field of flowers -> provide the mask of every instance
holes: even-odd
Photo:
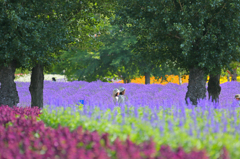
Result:
[[[155,143],[151,140],[147,141],[137,145],[128,139],[124,141],[117,139],[111,143],[107,133],[100,134],[95,131],[91,132],[85,131],[80,127],[70,132],[68,127],[63,127],[59,126],[56,130],[50,127],[46,127],[42,121],[39,121],[40,109],[36,108],[10,108],[6,106],[2,106],[0,109],[0,159],[29,159],[36,158],[41,159],[45,158],[50,159],[54,158],[67,159],[111,159],[109,158],[118,159],[142,159],[140,158],[163,159],[167,158],[170,159],[207,159],[208,157],[204,150],[200,151],[194,150],[187,154],[180,146],[176,151],[171,150],[170,146],[164,145],[156,152]],[[222,149],[220,158],[225,159],[228,155],[226,149]]]
[[[170,83],[168,82],[179,84],[179,76],[175,75],[166,75],[166,79],[168,79],[163,81],[161,79],[159,80],[155,79],[155,77],[151,77],[150,80],[150,84],[162,84],[164,85]],[[145,76],[144,76],[134,79],[131,80],[131,83],[145,84]],[[188,83],[189,77],[189,75],[183,75],[181,78],[182,83]],[[228,82],[227,77],[228,76],[221,76],[220,78],[220,82],[221,84],[227,82]],[[121,81],[117,81],[116,83],[124,83],[123,80],[119,80]],[[237,81],[240,81],[240,76],[238,76],[237,79]],[[208,75],[208,79],[209,81],[209,77]],[[230,80],[231,82],[231,78],[230,76]]]
[[[234,99],[234,95],[240,92],[240,82],[228,82],[221,84],[222,90],[219,104],[214,104],[205,100],[201,100],[198,107],[185,105],[184,99],[187,88],[187,84],[180,85],[171,83],[164,85],[155,84],[149,85],[133,84],[106,83],[98,81],[89,83],[84,81],[64,82],[55,82],[45,81],[44,92],[44,102],[45,108],[43,109],[39,119],[43,121],[46,126],[54,128],[57,130],[59,125],[69,127],[70,131],[74,132],[80,127],[91,132],[96,131],[101,135],[108,132],[110,143],[114,143],[119,140],[126,141],[127,139],[137,145],[141,145],[152,140],[155,145],[154,147],[157,152],[164,149],[159,147],[167,145],[176,150],[182,147],[184,152],[189,153],[194,150],[206,150],[206,153],[209,158],[227,158],[226,153],[233,159],[240,157],[240,140],[239,142],[240,122],[239,115],[240,111],[239,106]],[[19,107],[24,107],[30,105],[30,94],[28,90],[29,82],[17,82],[17,88],[19,93],[20,99]],[[126,88],[126,95],[128,100],[126,105],[115,106],[112,102],[111,94],[113,89],[122,86]],[[84,100],[84,105],[79,104],[79,100]],[[222,151],[225,146],[227,151]],[[178,159],[183,157],[174,157]],[[221,154],[225,152],[225,155]]]
[[[179,84],[179,76],[175,75],[166,75],[166,79],[168,79],[163,81],[160,79],[158,80],[153,77],[150,78],[150,84],[160,84],[165,85],[169,83],[174,83]],[[66,78],[64,75],[54,74],[45,74],[44,76],[44,80],[47,81],[51,81],[53,76],[54,77],[55,77],[58,83],[59,82],[66,82],[67,79]],[[29,74],[15,74],[15,81],[20,82],[30,82],[31,78],[31,75]],[[145,84],[145,78],[143,75],[142,77],[136,78],[131,80],[131,83],[141,84]],[[181,78],[182,83],[188,83],[189,77],[188,75],[183,75]],[[223,84],[223,83],[228,82],[227,77],[228,76],[221,76],[220,79],[220,83]],[[124,83],[123,80],[113,80],[114,82],[112,83]],[[240,81],[240,76],[238,76],[237,79],[237,81]],[[231,82],[231,78],[230,76],[230,80]],[[208,79],[209,81],[209,76]]]

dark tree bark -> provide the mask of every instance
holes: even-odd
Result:
[[[34,68],[33,66],[31,77],[31,83],[29,89],[29,90],[31,94],[31,107],[38,106],[39,108],[43,108],[43,85],[44,77],[43,70],[43,66],[39,64],[37,64]]]
[[[188,86],[188,90],[185,98],[187,105],[188,103],[187,99],[189,98],[193,105],[197,105],[197,100],[200,99],[204,99],[206,96],[206,81],[205,74],[203,70],[196,68],[192,68],[194,69],[190,69],[189,80]]]
[[[209,98],[210,100],[211,98],[212,102],[219,102],[219,96],[221,91],[220,82],[220,74],[216,75],[210,74],[210,78],[208,84],[208,89],[207,87]]]
[[[232,80],[233,81],[237,81],[237,69],[233,69]]]
[[[150,73],[145,73],[145,84],[150,84]]]
[[[19,104],[19,99],[18,92],[16,88],[16,84],[14,81],[15,77],[14,73],[15,74],[16,67],[14,62],[11,63],[7,66],[9,67],[1,66],[0,67],[0,102],[0,106],[3,105],[7,105],[11,107],[16,106],[18,102]]]

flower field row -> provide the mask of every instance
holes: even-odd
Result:
[[[159,149],[161,145],[169,145],[174,148],[181,146],[189,153],[193,147],[200,149],[206,149],[211,159],[212,158],[219,158],[221,150],[225,145],[228,150],[231,158],[239,158],[240,154],[238,150],[240,149],[239,133],[240,127],[239,126],[240,121],[239,117],[240,113],[240,109],[233,103],[231,107],[221,107],[218,105],[213,105],[203,100],[199,107],[195,108],[195,106],[185,106],[184,104],[176,105],[168,105],[144,107],[139,106],[133,107],[123,107],[125,106],[116,107],[112,106],[108,107],[90,107],[84,106],[68,108],[51,107],[43,109],[43,113],[40,117],[43,122],[47,125],[56,128],[59,124],[70,127],[71,130],[75,130],[80,124],[85,130],[96,131],[102,133],[106,132],[110,134],[110,139],[112,142],[118,137],[124,141],[129,136],[131,141],[138,144],[147,141],[152,137],[157,149]]]
[[[107,132],[110,140],[112,144],[118,136],[121,141],[126,141],[128,135],[132,143],[139,144],[149,141],[151,137],[156,145],[156,150],[160,149],[160,145],[167,145],[176,150],[180,145],[187,152],[191,152],[192,148],[201,149],[205,149],[210,157],[215,159],[221,156],[221,150],[225,145],[232,159],[240,157],[239,151],[240,145],[239,140],[240,120],[239,122],[240,109],[234,102],[234,95],[240,92],[240,82],[227,82],[221,85],[220,103],[214,106],[211,102],[205,101],[200,102],[197,108],[185,105],[184,99],[187,89],[187,84],[180,85],[172,83],[163,86],[158,84],[146,85],[136,84],[106,83],[99,81],[89,83],[84,81],[64,82],[52,82],[44,81],[44,103],[45,107],[40,117],[45,124],[49,126],[57,129],[59,124],[69,127],[71,131],[75,131],[80,125],[85,130],[96,131],[101,134]],[[26,82],[17,82],[17,89],[19,93],[20,101],[19,106],[23,107],[31,104],[31,97],[28,88],[30,83]],[[112,90],[122,86],[126,88],[127,108],[114,106],[112,100]],[[84,107],[79,108],[78,101],[84,99]],[[50,107],[45,106],[50,105]]]
[[[175,75],[166,75],[167,80],[161,81],[161,79],[159,80],[155,79],[155,77],[151,77],[150,80],[150,84],[161,84],[165,85],[169,83],[174,83],[179,84],[179,76]],[[144,76],[134,79],[131,80],[131,83],[145,84],[145,76]],[[182,83],[188,83],[189,77],[189,75],[184,75],[181,77]],[[227,82],[228,82],[227,77],[225,76],[221,76],[220,79],[220,84]],[[119,80],[121,81],[115,82],[116,83],[124,83],[123,80]],[[239,77],[238,75],[237,80],[240,81],[240,76]],[[208,79],[209,81],[209,77],[208,75]],[[231,76],[230,79],[231,81]]]
[[[45,81],[43,93],[44,105],[67,106],[73,105],[77,104],[79,100],[84,100],[87,105],[97,106],[106,105],[112,104],[112,92],[114,88],[122,87],[126,88],[126,96],[128,99],[128,104],[133,105],[156,105],[163,104],[163,102],[167,100],[176,103],[183,102],[186,94],[187,88],[187,84],[180,85],[172,83],[165,85],[156,84],[146,85],[131,83],[130,84],[110,83],[98,81],[94,82],[77,81],[71,82],[55,82]],[[228,82],[221,84],[220,105],[228,105],[234,98],[234,96],[240,92],[240,82]],[[29,82],[16,82],[17,88],[19,94],[20,102],[18,106],[29,106],[31,103],[31,98],[29,90]],[[205,95],[208,96],[208,94]]]
[[[161,146],[160,150],[156,152],[155,143],[150,140],[137,145],[132,142],[128,139],[124,142],[117,139],[113,142],[109,141],[107,132],[101,135],[94,131],[93,132],[85,131],[80,127],[71,132],[70,132],[68,127],[59,127],[55,129],[45,126],[43,122],[36,119],[40,114],[40,110],[36,108],[33,109],[29,108],[10,108],[6,106],[0,106],[0,159],[19,159],[46,158],[75,159],[79,158],[84,159],[106,159],[110,158],[123,159],[140,159],[144,158],[153,159],[196,159],[206,159],[208,158],[205,151],[198,151],[194,150],[187,154],[180,146],[175,152],[171,150],[169,146]],[[228,155],[226,149],[223,149],[220,159],[227,159]]]
[[[150,84],[162,84],[164,85],[170,83],[168,82],[173,83],[179,84],[179,76],[175,75],[166,75],[166,78],[167,80],[162,81],[162,78],[158,79],[160,80],[155,79],[155,77],[151,77],[150,80]],[[131,79],[131,83],[144,84],[145,84],[145,76],[141,76],[141,77],[133,79]],[[184,75],[186,76],[182,76],[181,81],[182,79],[182,83],[188,83],[189,77],[188,75]],[[114,83],[124,83],[124,81],[122,80],[118,81]]]

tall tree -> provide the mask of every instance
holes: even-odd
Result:
[[[142,44],[136,43],[137,44],[132,44],[131,47],[133,50],[136,56],[135,55],[135,60],[137,65],[139,69],[139,73],[141,76],[145,76],[145,84],[150,84],[150,79],[154,71],[154,70],[159,69],[159,65],[155,65],[149,57],[148,59],[145,55],[149,54],[152,51],[149,45],[148,41],[142,38],[142,40],[137,40]]]
[[[134,35],[137,37],[137,43],[132,43],[130,46],[131,50],[132,49],[135,56],[134,57],[135,62],[134,62],[137,66],[139,71],[139,75],[141,76],[145,76],[145,84],[150,84],[150,77],[153,76],[158,79],[162,78],[162,80],[166,80],[166,79],[165,75],[174,74],[176,74],[177,70],[177,69],[173,68],[173,64],[175,63],[170,60],[163,58],[162,54],[167,54],[168,50],[165,46],[159,49],[158,43],[155,42],[149,35],[149,30],[144,27],[144,23],[142,22],[137,25],[127,24],[125,26],[121,26],[124,31]],[[161,54],[158,52],[162,52]]]
[[[239,35],[240,31],[239,18],[240,2],[236,0],[230,1],[219,1],[215,0],[207,1],[193,1],[181,0],[176,2],[175,0],[161,0],[157,1],[149,0],[134,0],[130,1],[124,0],[118,0],[120,5],[116,8],[117,20],[116,22],[123,25],[131,23],[133,27],[129,29],[133,35],[145,34],[157,45],[159,50],[163,48],[168,48],[168,53],[167,54],[161,51],[159,51],[159,57],[167,59],[171,59],[171,61],[177,61],[177,66],[186,70],[189,71],[189,79],[188,90],[186,94],[186,102],[189,97],[192,103],[196,106],[199,99],[205,98],[206,94],[206,78],[208,73],[218,72],[218,65],[221,68],[228,65],[234,59],[239,60],[239,56],[237,56],[237,47],[239,43]],[[150,56],[156,56],[151,54]]]
[[[69,62],[69,66],[72,65],[77,65],[72,70],[68,76],[72,78],[76,77],[78,81],[79,80],[93,81],[99,79],[104,81],[105,77],[111,78],[116,77],[124,80],[125,83],[129,83],[132,78],[136,77],[138,70],[133,60],[134,55],[129,47],[130,44],[136,41],[134,37],[123,32],[116,26],[108,26],[107,33],[102,33],[100,37],[96,38],[97,41],[99,41],[101,46],[96,50],[87,49],[83,50],[80,48],[73,49],[71,53],[67,51],[64,58],[67,58],[70,53],[73,57],[68,58]],[[91,48],[91,46],[88,47]]]
[[[16,86],[13,84],[6,84],[9,83],[14,83],[14,71],[16,67],[32,68],[32,80],[29,88],[32,98],[31,106],[37,106],[42,107],[43,87],[43,72],[44,68],[54,63],[61,52],[59,50],[66,50],[68,44],[77,40],[81,39],[81,33],[79,24],[83,21],[93,26],[98,23],[93,17],[94,13],[99,12],[109,14],[110,0],[83,1],[77,0],[72,1],[58,0],[46,1],[48,0],[34,1],[17,0],[19,1],[4,0],[6,1],[0,1],[0,36],[5,38],[1,38],[0,51],[0,61],[1,65],[0,69],[1,76],[7,76],[1,80],[1,89],[5,88],[5,85],[11,86],[10,90],[16,91]],[[18,97],[17,93],[13,93],[5,92],[4,98],[0,93],[1,100],[0,104],[16,105],[18,102]],[[8,68],[9,72],[3,71]],[[10,104],[9,101],[15,101]],[[38,98],[41,100],[36,100]]]

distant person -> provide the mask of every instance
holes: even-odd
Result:
[[[115,88],[113,91],[113,97],[112,95],[114,104],[116,104],[118,101],[119,97],[119,93],[120,93],[119,89]]]
[[[123,87],[122,87],[118,90],[120,90],[120,93],[118,101],[119,105],[121,103],[125,103],[125,93],[126,89]]]
[[[236,101],[237,99],[238,102],[240,106],[240,94],[236,94],[235,97]]]
[[[56,82],[56,80],[54,76],[52,79],[53,82]]]
[[[236,94],[235,97],[236,100],[240,102],[240,94]]]

